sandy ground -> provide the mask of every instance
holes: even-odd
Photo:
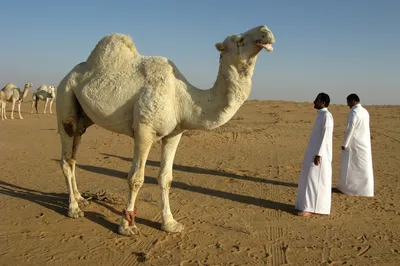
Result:
[[[115,234],[127,193],[126,177],[132,156],[132,140],[95,126],[88,129],[78,155],[77,179],[80,190],[90,195],[97,195],[85,209],[85,218],[73,219],[66,217],[67,207],[66,185],[59,165],[60,145],[56,129],[56,118],[54,114],[30,114],[30,101],[23,104],[23,119],[0,121],[0,265],[148,265],[400,265],[400,183],[398,167],[400,163],[400,107],[368,106],[371,117],[376,196],[372,198],[353,197],[333,192],[332,197],[332,212],[330,216],[299,217],[294,215],[294,207],[298,177],[303,156],[316,113],[311,103],[260,101],[247,101],[229,123],[214,131],[192,131],[185,133],[177,152],[174,168],[174,180],[170,198],[172,210],[176,219],[185,225],[184,233],[170,234],[160,231],[160,192],[156,180],[159,169],[160,143],[154,144],[147,163],[145,184],[141,190],[137,201],[138,211],[136,222],[141,231],[140,236],[129,238]],[[333,177],[333,189],[336,185],[339,172],[340,148],[348,110],[346,106],[333,105],[329,108],[335,119]],[[40,112],[44,108],[41,101]]]

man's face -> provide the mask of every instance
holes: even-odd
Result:
[[[354,100],[347,100],[347,107],[348,105],[350,109],[351,108],[356,104]]]
[[[314,102],[314,108],[319,110],[320,109],[324,108],[325,106],[325,102],[324,102],[319,98],[318,97],[314,100],[313,104]]]

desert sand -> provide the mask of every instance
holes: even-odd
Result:
[[[400,106],[366,106],[371,116],[371,127],[375,181],[375,197],[369,198],[344,195],[334,190],[332,197],[332,213],[328,216],[297,217],[294,208],[299,172],[307,142],[316,114],[312,104],[280,101],[247,101],[230,122],[220,128],[210,131],[189,131],[184,134],[175,159],[174,176],[170,199],[171,207],[176,219],[186,226],[182,233],[171,234],[160,231],[160,214],[161,194],[156,180],[159,169],[160,143],[154,144],[147,163],[145,183],[138,196],[136,222],[142,234],[132,238],[121,236],[116,233],[127,192],[126,178],[132,156],[132,139],[107,131],[97,126],[90,127],[84,135],[77,161],[77,178],[80,191],[91,198],[91,204],[84,208],[85,218],[73,219],[67,217],[67,188],[59,165],[60,147],[55,114],[30,114],[30,95],[22,107],[24,120],[14,119],[0,122],[0,265],[263,265],[400,265],[400,180],[399,176],[400,154]],[[333,166],[333,190],[336,185],[339,173],[340,151],[348,110],[346,105],[333,105],[329,108],[335,119]],[[7,104],[7,117],[11,107]],[[43,101],[38,110],[43,111]]]

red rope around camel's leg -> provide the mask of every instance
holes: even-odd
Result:
[[[124,208],[123,213],[124,214],[126,219],[129,223],[129,226],[133,226],[134,224],[134,219],[137,212],[137,208],[135,206],[133,211],[126,211]]]

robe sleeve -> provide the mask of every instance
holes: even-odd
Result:
[[[350,112],[347,123],[347,126],[342,146],[346,148],[348,147],[354,131],[357,120],[357,118],[355,112]]]
[[[321,137],[317,147],[318,147],[318,151],[317,155],[322,157],[322,156],[325,146],[324,144],[327,143],[328,139],[327,139],[329,136],[328,131],[332,125],[331,124],[330,117],[327,115],[326,115],[323,120],[321,126]]]

